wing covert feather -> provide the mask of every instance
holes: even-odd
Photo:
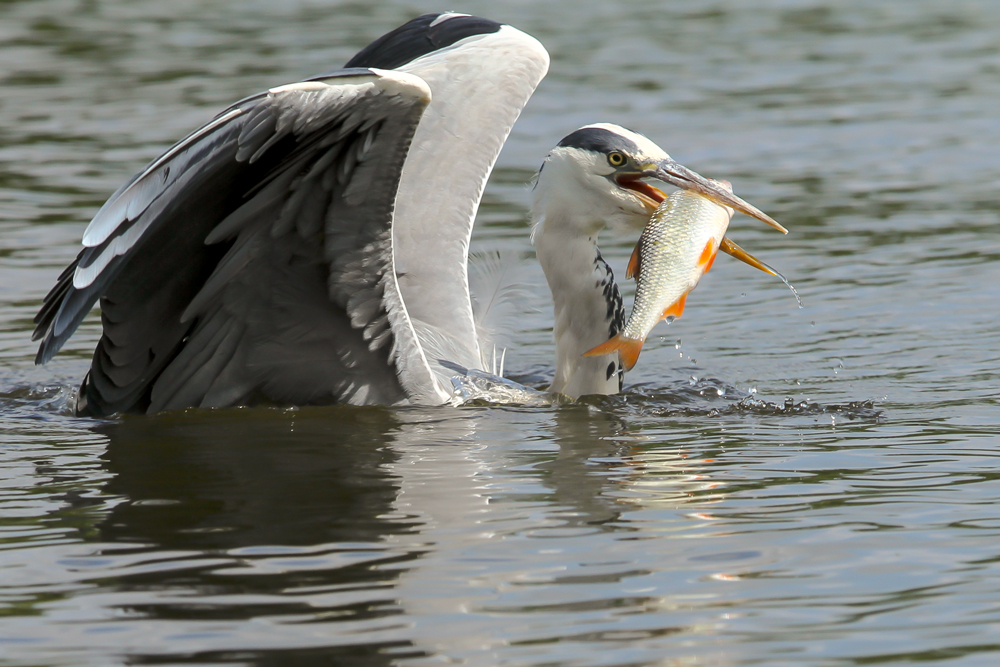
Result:
[[[55,354],[99,296],[108,315],[81,404],[97,414],[224,401],[268,385],[278,397],[293,394],[294,373],[280,381],[251,369],[238,369],[234,359],[257,356],[267,334],[258,327],[260,315],[233,294],[258,292],[270,299],[277,290],[267,282],[296,273],[280,262],[319,263],[306,273],[322,280],[325,304],[294,302],[294,298],[317,299],[313,290],[289,290],[291,302],[271,306],[286,310],[285,330],[303,332],[293,321],[316,308],[334,308],[330,328],[341,317],[350,331],[321,339],[326,346],[349,334],[358,337],[342,354],[329,355],[329,372],[348,376],[330,380],[331,400],[400,399],[404,373],[393,366],[413,334],[401,331],[402,347],[389,328],[387,289],[393,289],[391,228],[396,188],[412,135],[431,97],[427,85],[415,75],[366,69],[335,71],[321,80],[283,86],[243,100],[169,150],[126,185],[97,214],[85,234],[87,246],[51,291],[37,317],[36,338],[43,338],[37,361],[42,363]],[[358,356],[378,350],[389,376],[383,389],[366,387],[364,377],[351,377],[352,365],[372,377],[386,375]],[[216,351],[207,357],[183,346],[193,343]],[[153,316],[142,304],[158,304]],[[263,266],[261,278],[251,275]]]

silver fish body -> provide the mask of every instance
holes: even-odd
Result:
[[[681,189],[667,197],[656,210],[645,228],[633,253],[626,276],[637,278],[636,294],[631,314],[624,328],[617,336],[587,352],[585,356],[596,356],[619,351],[623,365],[628,370],[634,366],[645,339],[654,326],[662,319],[681,316],[687,295],[710,268],[734,213],[733,209],[716,203],[694,192]],[[728,181],[718,181],[727,189],[733,191]]]

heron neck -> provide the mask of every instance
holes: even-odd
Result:
[[[596,230],[592,236],[581,232],[567,221],[547,214],[536,226],[534,237],[536,252],[552,294],[554,306],[554,335],[556,346],[556,371],[551,391],[574,396],[589,394],[615,394],[620,390],[620,364],[617,356],[582,357],[585,352],[606,341],[622,328],[624,316],[621,297],[611,269],[603,259],[596,243]]]

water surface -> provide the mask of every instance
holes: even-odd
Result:
[[[607,3],[261,2],[36,0],[0,4],[0,656],[10,664],[719,665],[995,664],[1000,647],[997,313],[1000,282],[996,146],[1000,144],[1000,16],[991,2],[737,0]],[[380,34],[420,13],[451,8],[508,21],[538,37],[553,55],[551,71],[524,112],[488,187],[473,246],[522,253],[528,312],[518,317],[506,363],[513,375],[540,386],[552,375],[551,304],[527,240],[528,181],[549,147],[580,124],[610,120],[646,133],[686,166],[721,179],[792,230],[786,238],[743,216],[730,228],[733,239],[788,276],[804,297],[802,310],[780,282],[723,257],[691,297],[683,319],[656,329],[623,395],[548,407],[231,409],[99,422],[73,418],[68,407],[100,331],[95,313],[50,365],[34,368],[31,319],[59,272],[75,255],[84,226],[107,196],[164,148],[243,95],[333,68]],[[621,276],[634,239],[607,237],[601,248]]]

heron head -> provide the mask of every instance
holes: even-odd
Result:
[[[547,157],[542,166],[535,189],[535,213],[538,218],[559,215],[560,219],[580,228],[581,233],[593,234],[606,226],[642,230],[653,212],[667,196],[656,186],[666,184],[697,192],[708,198],[757,218],[783,232],[787,231],[771,218],[715,182],[707,179],[675,162],[665,151],[643,135],[613,124],[599,123],[580,128],[563,138]]]

